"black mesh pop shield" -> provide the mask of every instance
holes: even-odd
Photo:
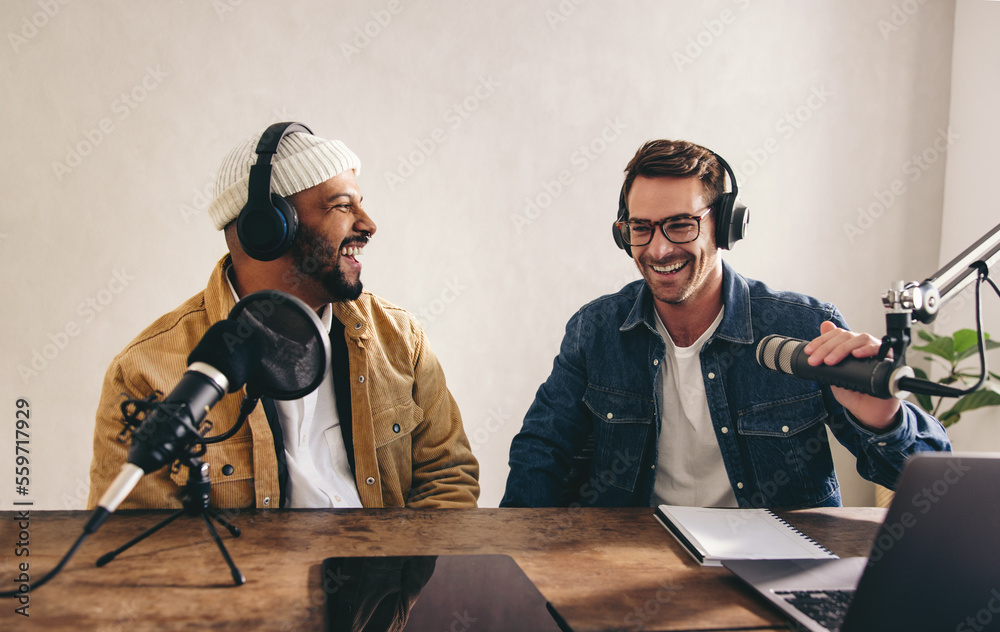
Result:
[[[261,361],[251,372],[247,381],[248,391],[278,400],[292,400],[300,398],[316,389],[322,381],[330,359],[331,351],[329,336],[315,312],[300,299],[278,290],[265,290],[250,294],[239,301],[229,315],[229,319],[238,322],[237,334],[227,342],[232,345],[240,344],[256,335],[261,345]]]

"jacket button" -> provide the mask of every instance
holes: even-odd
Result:
[[[788,433],[789,431],[789,427],[786,425],[781,428],[783,433]]]
[[[270,499],[269,497],[265,497],[263,500],[263,504],[267,507],[270,503]]]
[[[365,481],[367,485],[373,485],[375,481],[374,477],[369,476]]]
[[[365,381],[365,377],[362,375],[360,375],[358,379],[359,383],[362,383],[362,385]]]
[[[737,484],[737,488],[739,489],[743,489],[743,484],[742,482],[738,482]]]
[[[362,328],[363,324],[360,322],[356,323],[355,323],[354,327],[356,330]]]
[[[227,464],[222,467],[221,471],[222,471],[223,475],[228,476],[232,475],[233,471],[234,473],[234,468],[231,464]]]
[[[711,372],[707,374],[709,379],[714,379],[715,377],[715,376],[714,372]]]
[[[722,426],[721,431],[723,434],[727,434],[729,431],[728,427],[723,427]]]
[[[654,359],[653,361],[653,365],[656,366],[658,366],[659,362],[658,359]]]
[[[609,420],[613,418],[613,414],[609,412],[606,416]]]
[[[392,428],[394,433],[399,433],[400,431],[400,425],[397,423],[395,423]]]

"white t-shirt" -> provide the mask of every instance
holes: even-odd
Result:
[[[700,350],[722,321],[724,308],[705,332],[689,347],[677,347],[657,314],[657,329],[666,344],[664,363],[658,375],[657,386],[660,393],[661,422],[653,497],[653,505],[666,504],[709,507],[734,507],[738,505],[727,474],[710,415],[700,362]]]

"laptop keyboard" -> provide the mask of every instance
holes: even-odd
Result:
[[[838,632],[845,616],[850,602],[854,595],[854,590],[825,590],[821,591],[774,591],[774,593],[824,627],[834,632]]]

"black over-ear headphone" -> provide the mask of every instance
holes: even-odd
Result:
[[[252,258],[263,261],[271,261],[281,256],[291,247],[298,229],[298,218],[294,207],[283,197],[271,191],[272,159],[283,137],[292,132],[301,132],[312,134],[311,130],[303,124],[290,122],[272,124],[263,133],[255,149],[258,159],[250,169],[248,185],[248,197],[246,205],[242,208],[237,221],[237,234],[243,250]]]
[[[728,175],[732,190],[721,195],[712,206],[715,213],[716,228],[715,233],[715,241],[718,248],[731,250],[734,244],[745,237],[747,226],[749,222],[749,210],[738,198],[738,185],[733,171],[728,163],[720,155],[711,152],[722,166]],[[631,248],[625,241],[616,223],[628,220],[628,210],[626,204],[626,193],[624,183],[620,193],[619,202],[618,217],[612,227],[615,243],[628,254],[632,255]]]

